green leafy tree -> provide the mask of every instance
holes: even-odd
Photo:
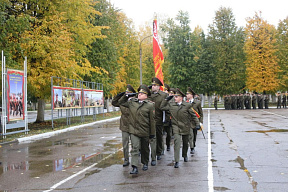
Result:
[[[161,28],[164,33],[164,43],[165,47],[168,51],[168,62],[172,64],[169,65],[169,80],[171,87],[177,87],[181,89],[184,93],[188,86],[191,86],[193,74],[193,68],[195,68],[195,64],[194,57],[193,48],[191,44],[191,30],[189,24],[190,22],[188,13],[180,11],[179,12],[176,18],[176,22],[172,19],[168,19],[166,25]]]
[[[194,59],[196,62],[196,64],[194,76],[194,80],[192,83],[193,90],[197,92],[198,93],[205,93],[209,95],[213,92],[215,91],[215,87],[217,83],[215,82],[216,80],[215,75],[216,77],[216,71],[213,64],[212,63],[213,52],[210,47],[210,41],[206,38],[204,33],[202,29],[198,28],[196,28],[193,33],[194,41],[194,46],[196,46],[195,50],[195,55]]]
[[[287,91],[288,89],[288,16],[287,18],[279,22],[277,30],[276,38],[277,40],[277,53],[278,63],[280,68],[279,77],[280,81],[280,85],[279,89],[283,91]]]
[[[245,87],[245,57],[243,49],[244,43],[244,33],[242,28],[238,28],[235,23],[235,19],[231,9],[221,7],[216,13],[213,23],[209,27],[208,40],[212,43],[210,43],[213,53],[213,64],[216,71],[216,91],[220,94],[234,93],[238,92]]]
[[[279,86],[279,78],[278,80],[279,67],[277,58],[276,53],[276,40],[275,36],[276,34],[276,30],[274,26],[267,23],[257,12],[254,17],[246,19],[248,23],[245,29],[246,34],[245,51],[247,55],[246,65],[247,71],[246,69],[247,76],[246,85],[248,89],[252,91],[263,92],[272,92],[276,91]]]

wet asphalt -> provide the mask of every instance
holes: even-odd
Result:
[[[155,167],[150,165],[148,171],[142,171],[142,165],[139,163],[139,175],[130,175],[131,167],[122,167],[123,160],[121,138],[121,133],[119,129],[119,120],[105,123],[92,125],[33,142],[8,144],[0,146],[0,191],[6,192],[19,191],[31,192],[40,191],[67,191],[71,192],[102,191],[152,191],[174,192],[191,191],[201,192],[210,191],[250,191],[254,192],[271,191],[288,191],[288,109],[248,110],[210,110],[204,109],[204,137],[200,131],[197,136],[196,151],[194,155],[189,155],[189,161],[185,163],[181,157],[179,169],[174,168],[173,145],[170,151],[166,151]],[[211,142],[207,143],[210,136]],[[208,135],[208,127],[211,131]],[[208,151],[210,145],[212,151]],[[211,153],[211,159],[207,159]]]

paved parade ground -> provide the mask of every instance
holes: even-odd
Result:
[[[189,155],[189,161],[185,163],[181,157],[179,169],[173,167],[173,144],[171,151],[166,151],[155,167],[150,165],[148,171],[142,171],[142,165],[139,164],[139,175],[130,175],[131,167],[123,167],[121,136],[119,128],[119,118],[116,120],[93,124],[48,138],[43,138],[35,141],[27,140],[23,142],[2,145],[0,149],[0,191],[10,192],[15,191],[27,192],[44,191],[67,191],[71,192],[110,191],[120,191],[127,192],[132,191],[149,192],[164,191],[174,192],[193,191],[197,192],[214,191],[267,192],[288,191],[288,109],[222,110],[204,109],[204,128],[205,140],[201,132],[198,132],[195,155]]]

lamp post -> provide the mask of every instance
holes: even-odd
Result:
[[[139,48],[140,52],[140,85],[142,85],[142,49],[141,45],[143,41],[144,40],[152,36],[153,36],[153,34],[145,37],[141,40]]]

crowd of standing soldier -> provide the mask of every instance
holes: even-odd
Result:
[[[260,94],[255,93],[249,94],[251,93],[246,93],[244,94],[240,94],[224,95],[224,108],[227,110],[234,110],[241,109],[239,110],[248,109],[258,109],[263,109],[263,108],[267,109],[269,108],[269,104],[270,98],[269,100],[269,96],[270,95],[258,93]],[[286,97],[287,99],[286,93],[283,93],[281,98],[281,93],[277,93],[277,108],[281,108],[282,104],[283,108],[287,108],[286,101]]]
[[[120,125],[120,129],[122,132],[122,139],[124,158],[123,167],[130,165],[129,156],[129,141],[131,141],[131,160],[132,170],[129,174],[138,174],[139,152],[141,157],[142,169],[144,171],[148,170],[148,164],[151,153],[151,166],[156,166],[156,162],[160,160],[165,150],[163,138],[163,132],[166,131],[166,150],[170,151],[171,138],[173,135],[174,141],[174,168],[179,168],[181,142],[182,144],[182,156],[185,162],[189,161],[187,154],[190,143],[191,154],[195,153],[197,131],[201,128],[203,121],[203,114],[201,106],[201,101],[197,98],[197,94],[190,88],[187,89],[187,93],[185,94],[178,88],[174,89],[165,84],[163,92],[159,88],[164,85],[158,78],[154,77],[152,80],[152,85],[148,87],[145,85],[140,85],[137,93],[131,85],[127,85],[127,88],[125,92],[120,93],[113,98],[112,105],[120,108],[121,112]],[[188,100],[184,101],[186,95]]]

